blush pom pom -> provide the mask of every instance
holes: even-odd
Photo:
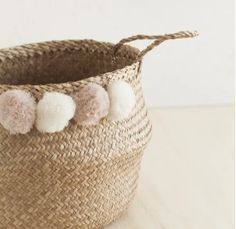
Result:
[[[72,119],[74,115],[76,106],[72,98],[69,96],[62,93],[54,92],[46,92],[43,97],[39,102],[37,106],[37,114],[36,127],[40,132],[44,132],[51,133],[62,131],[68,124],[70,119]]]
[[[24,91],[20,90],[10,90],[5,92],[0,95],[0,122],[2,126],[10,132],[10,134],[25,134],[30,131],[33,126],[35,120],[35,116],[36,104],[34,98],[28,93]]]
[[[108,118],[113,121],[120,120],[128,117],[134,106],[136,101],[135,100],[135,95],[131,85],[126,82],[122,80],[117,80],[108,85],[108,92],[110,99],[110,109],[109,113]]]
[[[89,83],[77,93],[73,96],[77,106],[76,113],[74,118],[78,124],[83,125],[93,125],[97,124],[100,120],[102,118],[106,116],[107,116],[109,109],[109,98],[108,94],[105,89],[101,86],[97,84],[93,83]]]

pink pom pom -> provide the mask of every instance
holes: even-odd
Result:
[[[5,92],[0,95],[0,122],[2,126],[10,132],[10,134],[20,134],[18,133],[24,134],[30,131],[33,126],[35,120],[35,116],[36,104],[34,98],[28,93],[24,91],[18,90],[10,90]]]
[[[93,83],[90,83],[73,96],[74,100],[76,104],[76,111],[74,119],[75,119],[78,124],[83,125],[93,125],[97,124],[100,120],[102,118],[106,116],[107,116],[109,109],[109,98],[108,94],[105,89],[101,86]]]

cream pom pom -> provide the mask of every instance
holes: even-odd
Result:
[[[10,90],[5,92],[0,95],[0,122],[4,128],[8,130],[11,134],[25,134],[30,131],[33,126],[35,120],[35,116],[36,104],[34,98],[28,93],[24,91],[20,90]]]
[[[69,96],[62,93],[54,92],[46,92],[43,97],[39,102],[37,106],[37,112],[36,127],[40,132],[44,132],[51,133],[62,131],[68,124],[70,119],[72,119],[74,115],[76,106],[72,98]]]
[[[97,124],[100,120],[102,118],[106,116],[107,116],[109,109],[109,98],[108,94],[105,89],[101,86],[97,84],[93,83],[89,83],[77,93],[73,96],[77,106],[76,113],[74,118],[78,124],[83,125],[93,125]]]
[[[108,85],[108,92],[110,99],[110,109],[108,117],[111,120],[119,120],[128,117],[134,106],[136,101],[135,100],[135,95],[131,85],[126,82],[122,80],[117,80]]]

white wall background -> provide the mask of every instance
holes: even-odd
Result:
[[[170,106],[233,103],[234,61],[234,0],[125,0],[19,0],[0,0],[0,47],[13,46],[24,43],[57,39],[75,39],[90,38],[105,41],[117,42],[121,38],[136,34],[159,34],[175,32],[182,30],[198,30],[201,35],[195,39],[179,40],[167,42],[146,56],[143,66],[143,84],[147,101],[150,106]],[[145,47],[145,42],[133,43],[139,47]]]

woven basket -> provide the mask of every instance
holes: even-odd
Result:
[[[104,119],[97,125],[86,127],[82,127],[73,121],[61,132],[51,134],[41,133],[34,128],[28,134],[11,135],[0,125],[0,228],[28,228],[56,229],[61,228],[100,228],[116,219],[127,207],[134,196],[137,185],[138,175],[143,151],[151,136],[151,127],[143,97],[140,81],[140,67],[143,55],[165,40],[195,36],[195,33],[184,32],[159,36],[146,36],[140,35],[121,40],[117,45],[91,40],[80,40],[56,41],[25,45],[14,48],[0,50],[0,94],[10,89],[22,89],[32,94],[38,101],[45,92],[53,91],[71,94],[90,82],[94,82],[105,87],[110,81],[122,79],[131,84],[136,96],[136,105],[127,119],[118,121],[111,121]],[[137,49],[123,44],[137,39],[154,39],[153,43],[141,52]]]

